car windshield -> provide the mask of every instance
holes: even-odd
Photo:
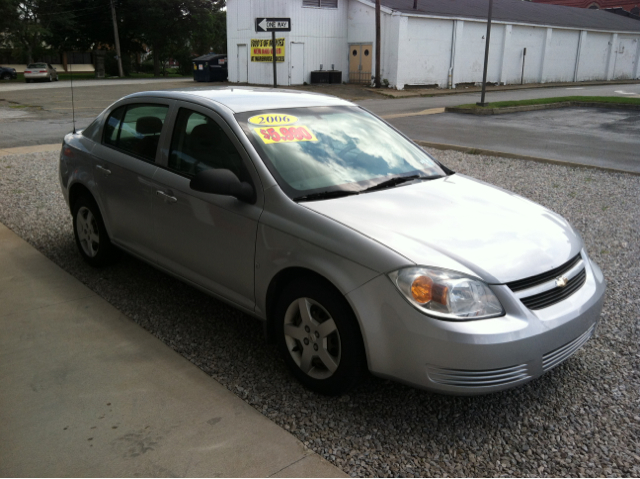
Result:
[[[36,63],[32,64],[29,64],[27,68],[46,68],[47,65],[44,63]]]
[[[444,176],[445,172],[428,154],[371,114],[358,107],[312,107],[248,112],[235,115],[241,126],[286,194],[293,198],[300,198],[330,192],[361,192],[385,182],[388,187],[399,185],[404,181],[388,181],[396,178],[409,176],[416,180]]]

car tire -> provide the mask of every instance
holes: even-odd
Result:
[[[75,202],[73,206],[73,225],[76,244],[84,260],[93,267],[102,267],[114,262],[117,257],[117,250],[108,237],[104,223],[98,207],[93,198],[86,196],[80,196]]]
[[[27,83],[30,83],[32,81],[29,79],[25,79],[26,84]]]
[[[11,74],[7,73],[3,73],[5,74],[2,74],[1,79],[4,80],[10,80],[11,78]]]
[[[362,338],[356,318],[346,299],[336,290],[324,281],[312,277],[289,283],[283,290],[276,309],[275,330],[279,349],[294,376],[307,388],[324,395],[341,395],[357,384],[367,370],[366,360]]]
[[[48,81],[51,82],[53,81],[53,78],[51,74],[49,74]]]

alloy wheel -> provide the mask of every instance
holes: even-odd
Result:
[[[95,257],[98,253],[100,238],[98,224],[95,217],[88,208],[83,206],[78,210],[77,217],[77,226],[76,226],[79,242],[85,254],[91,258]]]
[[[285,340],[289,353],[302,372],[315,379],[325,379],[332,376],[339,366],[342,353],[342,347],[338,330],[334,320],[324,307],[310,298],[304,297],[293,301],[286,310],[284,321],[284,330]]]

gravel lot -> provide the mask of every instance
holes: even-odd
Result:
[[[514,390],[481,397],[452,397],[433,394],[371,377],[347,396],[329,399],[307,392],[289,375],[274,346],[264,343],[260,323],[126,255],[116,266],[96,271],[83,263],[74,246],[70,216],[58,188],[56,152],[0,157],[0,221],[138,323],[282,427],[352,476],[640,476],[640,351],[640,176],[438,151],[434,154],[451,168],[524,195],[564,215],[581,232],[591,257],[601,266],[609,284],[602,319],[596,337],[569,360],[541,378]]]

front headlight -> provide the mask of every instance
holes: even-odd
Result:
[[[490,289],[487,284],[480,280],[456,272],[440,269],[424,267],[409,267],[390,273],[389,277],[406,299],[415,307],[422,312],[435,317],[448,320],[472,320],[490,318],[505,315],[504,310],[500,302]]]

